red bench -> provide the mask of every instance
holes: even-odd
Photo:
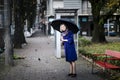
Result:
[[[119,60],[120,62],[120,52],[116,51],[108,50],[106,50],[104,54],[93,54],[93,59],[92,57],[93,62],[92,67],[92,73],[94,73],[93,69],[94,71],[94,66],[95,64],[105,69],[106,70],[110,69],[115,70],[116,70],[120,69],[120,64],[119,66],[111,63],[108,61],[113,60]],[[103,56],[102,59],[96,59],[99,58],[101,56]]]

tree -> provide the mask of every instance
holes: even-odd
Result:
[[[14,12],[15,26],[14,39],[14,47],[17,48],[22,48],[22,44],[25,43],[26,43],[26,42],[23,31],[24,27],[24,23],[22,22],[24,22],[22,16],[23,13],[24,15],[23,4],[23,0],[14,0]]]
[[[0,14],[0,53],[4,52],[4,41],[3,36],[4,32],[3,23],[4,25],[3,20],[3,12],[4,6],[3,8],[4,2],[3,0],[0,0],[0,11],[1,9]]]
[[[13,46],[10,33],[10,20],[11,22],[10,18],[11,20],[10,15],[10,0],[4,0],[4,21],[5,35],[5,40],[4,38],[5,44],[5,65],[13,65],[14,64],[13,59],[13,47],[12,44]]]
[[[32,0],[30,1],[25,1],[25,4],[28,5],[24,7],[26,8],[24,8],[26,12],[24,13],[26,14],[25,19],[29,20],[28,21],[28,31],[30,31],[30,27],[31,29],[35,21],[36,15],[36,4],[37,4],[36,0]]]
[[[4,29],[0,29],[0,53],[3,53],[4,51],[4,49],[5,45],[3,36],[4,32]]]
[[[44,1],[41,1],[41,5],[40,10],[42,20],[43,19],[45,15],[44,16],[44,12],[46,9],[46,0],[42,0]]]
[[[31,16],[36,10],[35,6],[36,8],[35,2],[36,4],[36,0],[28,0],[30,1],[26,0],[14,0],[14,10],[15,22],[15,26],[14,41],[14,47],[17,48],[22,48],[22,44],[25,43],[26,43],[25,37],[24,34],[24,24],[26,19],[29,19],[29,21],[30,22],[32,23],[31,25],[30,23],[30,27],[33,23],[33,22],[34,21],[30,21],[31,20],[34,20],[32,19],[36,16],[32,16],[31,18]]]
[[[113,14],[119,6],[118,4],[120,3],[120,0],[89,0],[91,4],[92,8],[93,22],[93,27],[94,27],[92,39],[93,42],[106,42],[106,40],[104,32],[104,26],[103,26],[106,20],[112,15],[113,15]],[[103,11],[107,9],[109,11],[102,12],[103,9]]]

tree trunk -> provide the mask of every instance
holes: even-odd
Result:
[[[104,32],[104,27],[98,23],[96,22],[94,22],[94,27],[92,39],[92,42],[99,43],[100,42],[101,43],[106,42],[106,40]]]
[[[22,43],[21,39],[22,37],[22,33],[23,29],[22,29],[20,24],[21,24],[19,19],[15,17],[15,26],[14,39],[14,48],[22,48]]]
[[[4,38],[5,44],[5,65],[10,66],[8,65],[13,66],[14,62],[13,61],[13,52],[12,41],[10,31],[10,5],[8,0],[4,0],[4,21],[5,35],[5,40]]]
[[[18,8],[15,8],[15,27],[14,40],[14,48],[22,48],[22,44],[25,43],[26,43],[25,37],[24,34],[24,27],[23,23],[22,14],[20,10],[20,7],[23,7],[21,6],[22,4],[20,0],[18,0],[14,2],[14,5],[18,6]]]
[[[5,45],[3,37],[4,31],[4,29],[0,29],[0,53],[4,52],[4,49]]]
[[[20,17],[19,19],[15,17],[15,27],[14,40],[14,47],[17,48],[22,48],[22,44],[25,43],[26,43],[25,37],[24,34],[24,28],[21,22]]]
[[[104,19],[102,19],[102,16],[101,18],[100,13],[101,7],[96,4],[93,4],[92,2],[92,8],[93,22],[93,26],[94,28],[92,38],[92,42],[99,43],[106,42],[106,40],[104,32],[104,25],[103,27],[104,23]]]
[[[13,66],[14,65],[13,58],[13,52],[12,41],[10,35],[10,29],[8,27],[5,32],[5,65],[9,65]]]

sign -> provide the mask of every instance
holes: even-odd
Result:
[[[55,12],[58,13],[76,13],[78,9],[56,9]]]

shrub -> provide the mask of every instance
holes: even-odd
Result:
[[[79,37],[79,46],[86,46],[91,44],[91,41],[87,39],[84,37]]]

